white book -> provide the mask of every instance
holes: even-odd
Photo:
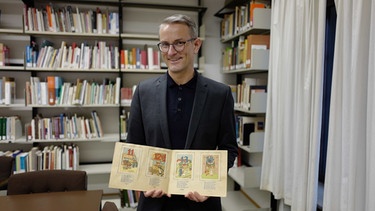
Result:
[[[38,31],[44,31],[44,25],[42,25],[42,23],[43,17],[41,13],[43,13],[38,9],[36,9],[36,14],[38,29]]]
[[[71,68],[78,68],[80,59],[81,49],[79,47],[75,47],[73,56],[73,60],[71,66]]]
[[[83,65],[83,69],[88,69],[90,68],[92,52],[91,51],[91,47],[87,46],[85,46],[84,49],[85,53],[84,51],[84,56],[83,61],[84,59]]]
[[[84,58],[85,50],[84,52],[85,45],[82,41],[80,51],[80,56],[79,61],[78,68],[83,69]]]
[[[34,30],[33,21],[32,9],[34,9],[29,7],[27,10],[28,22],[28,28],[26,30],[32,31]]]
[[[41,98],[40,105],[48,105],[48,89],[47,82],[40,82],[40,96]]]
[[[4,139],[9,140],[11,139],[11,127],[12,117],[4,117],[6,122],[5,124],[6,126],[6,134],[5,132],[6,138]]]
[[[91,117],[89,120],[90,129],[92,138],[96,138],[97,136],[97,132],[94,121]]]
[[[35,140],[36,130],[35,119],[32,119],[31,122],[31,132],[32,136],[30,140]]]
[[[36,67],[41,67],[42,63],[43,63],[44,55],[46,51],[46,47],[44,47],[40,49],[36,64]]]
[[[13,103],[14,103],[15,97],[15,88],[16,86],[15,81],[3,81],[4,85],[3,90],[4,88],[4,103],[5,105],[9,105]]]
[[[152,69],[150,70],[154,69],[154,64],[153,57],[154,57],[153,53],[153,49],[152,47],[148,47],[147,50],[147,60],[149,69]]]
[[[60,67],[61,61],[62,49],[55,49],[56,53],[56,55],[52,65],[52,68],[55,69]]]
[[[56,19],[55,13],[52,4],[51,6],[51,10],[52,26],[52,32],[57,32],[59,31],[59,27],[58,27],[59,25]]]
[[[115,55],[114,62],[115,62],[114,66],[117,70],[119,67],[119,51],[117,45],[114,49],[114,57]]]
[[[59,104],[62,105],[67,105],[68,103],[69,90],[70,86],[70,82],[64,82],[62,89],[60,100]]]
[[[82,11],[81,13],[79,13],[80,20],[82,33],[87,33],[87,27],[86,29],[87,25],[87,22],[85,20],[85,15]]]
[[[66,41],[62,41],[61,44],[59,51],[58,58],[57,62],[56,63],[55,68],[59,68],[63,66],[62,65],[66,58]]]
[[[74,146],[73,151],[73,170],[78,170],[79,168],[79,148],[78,146]]]
[[[84,139],[87,138],[87,133],[88,135],[86,128],[86,123],[84,117],[79,117],[78,121],[79,123],[80,133],[80,137]]]
[[[115,102],[114,102],[116,105],[120,103],[120,96],[121,92],[120,94],[121,84],[121,79],[120,77],[116,77],[115,90]]]
[[[42,65],[40,66],[43,68],[49,67],[48,66],[48,65],[52,57],[54,49],[52,46],[47,46],[49,47],[45,47],[47,48],[46,53],[44,56]]]
[[[90,10],[85,14],[86,21],[87,31],[85,32],[89,33],[93,33],[92,24],[92,19],[91,17],[93,16],[93,12],[94,11]]]
[[[81,19],[81,16],[79,10],[78,6],[77,8],[76,6],[76,12],[77,26],[76,31],[79,33],[85,32],[83,30]]]
[[[76,86],[70,86],[69,89],[67,101],[67,105],[71,105],[73,104],[73,100],[75,99],[73,99],[75,92]]]
[[[12,116],[10,120],[10,135],[9,139],[11,140],[15,140],[21,137],[22,135],[22,124],[20,118],[16,116]]]
[[[28,159],[29,161],[28,170],[31,171],[36,171],[38,166],[37,159],[38,150],[40,152],[39,148],[37,147],[32,147],[28,153],[29,153]]]
[[[85,136],[86,135],[85,137],[89,139],[90,139],[92,138],[90,126],[89,119],[84,119],[84,123],[85,125],[84,127],[86,132]]]
[[[82,105],[85,103],[84,101],[86,93],[87,81],[88,80],[84,80],[82,84],[81,90],[80,91],[79,104]]]
[[[105,63],[104,64],[104,69],[111,69],[112,63],[111,64],[112,60],[111,56],[112,58],[111,52],[108,46],[106,46],[105,49],[105,55],[106,55],[104,59]]]
[[[97,22],[97,26],[96,29],[97,27],[97,32],[98,34],[102,34],[103,33],[102,20],[102,15],[101,13],[97,13],[97,20],[96,24]]]

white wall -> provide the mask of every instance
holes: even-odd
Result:
[[[205,62],[204,71],[203,75],[218,81],[228,84],[236,84],[236,79],[235,74],[222,74],[221,62],[222,53],[221,55],[220,29],[220,22],[222,19],[213,15],[224,6],[224,0],[202,0],[202,6],[207,7],[207,10],[203,18],[203,23],[206,29],[205,35],[205,39],[203,42],[202,50],[202,54],[205,58]]]

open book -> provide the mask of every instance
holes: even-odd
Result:
[[[227,150],[173,150],[148,146],[117,142],[115,147],[109,184],[109,188],[127,189],[144,191],[154,189],[160,189],[167,193],[183,195],[191,191],[197,191],[200,195],[225,197],[227,190]]]

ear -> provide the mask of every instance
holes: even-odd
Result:
[[[198,38],[193,42],[194,44],[194,53],[197,54],[198,53],[200,48],[202,44],[202,40],[199,38]]]

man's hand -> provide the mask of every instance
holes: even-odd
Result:
[[[164,195],[168,195],[166,196],[171,197],[171,195],[166,193],[161,190],[153,189],[155,190],[144,191],[145,198],[146,197],[156,198],[160,198]]]
[[[195,192],[190,192],[185,195],[185,197],[193,201],[198,202],[203,202],[207,200],[208,198],[207,196],[203,196],[198,193],[199,192],[193,191]]]

